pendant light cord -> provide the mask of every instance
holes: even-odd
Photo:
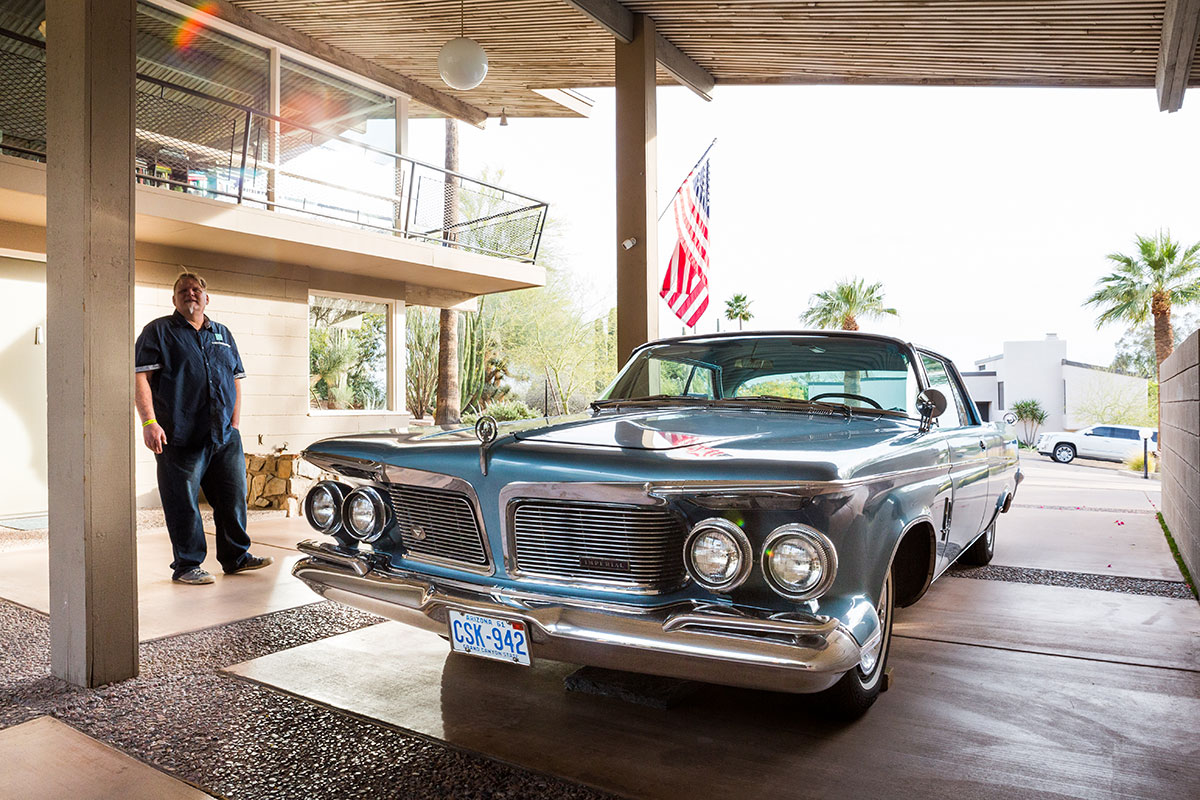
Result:
[[[465,38],[465,0],[460,0],[460,38]]]

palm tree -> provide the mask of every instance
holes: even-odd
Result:
[[[1084,303],[1102,309],[1097,319],[1097,327],[1114,322],[1135,326],[1143,325],[1149,316],[1153,316],[1155,353],[1158,366],[1174,351],[1171,315],[1172,304],[1186,305],[1200,300],[1200,241],[1185,250],[1171,238],[1169,232],[1160,231],[1154,237],[1136,236],[1137,257],[1114,252],[1106,257],[1117,266],[1115,270],[1098,281],[1096,290]]]
[[[749,310],[750,302],[745,294],[736,294],[726,301],[725,317],[731,321],[735,320],[739,322],[739,330],[741,330],[743,322],[748,321],[754,317],[753,313]]]
[[[809,309],[800,316],[805,324],[824,329],[837,328],[854,331],[859,329],[858,318],[879,317],[885,315],[898,316],[898,310],[884,306],[883,288],[880,281],[867,286],[863,278],[854,278],[837,282],[833,289],[814,294],[810,297]]]

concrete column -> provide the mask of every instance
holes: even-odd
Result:
[[[134,214],[133,155],[135,46],[135,0],[58,0],[47,4],[47,287],[49,519],[51,664],[53,674],[77,685],[92,687],[132,677],[138,673],[138,638],[134,490],[133,357]]]
[[[656,90],[655,23],[650,17],[634,14],[634,40],[628,45],[615,41],[616,141],[617,358],[622,365],[635,347],[658,336],[657,199],[656,136]],[[621,243],[631,239],[636,243],[627,250]]]

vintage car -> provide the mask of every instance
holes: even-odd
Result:
[[[525,665],[544,659],[783,692],[818,693],[825,707],[845,717],[863,714],[883,688],[895,608],[913,604],[956,559],[984,565],[993,557],[997,516],[1009,508],[1020,479],[1016,441],[981,419],[950,360],[890,337],[844,332],[708,334],[656,341],[639,347],[606,392],[583,414],[497,426],[485,416],[475,428],[406,437],[389,434],[347,436],[315,442],[303,456],[330,475],[305,497],[305,516],[327,540],[303,542],[294,574],[326,598],[437,632],[458,652]]]

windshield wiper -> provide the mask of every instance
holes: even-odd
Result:
[[[755,402],[793,406],[800,406],[808,410],[820,410],[843,413],[848,419],[852,419],[855,411],[872,411],[876,409],[856,409],[846,404],[833,402],[807,400],[798,398],[790,398],[771,395],[749,395],[726,398],[716,401],[721,403]]]
[[[715,402],[710,399],[676,395],[659,394],[644,397],[596,400],[589,404],[593,411],[609,408],[619,408],[623,406],[652,405],[707,405]]]

